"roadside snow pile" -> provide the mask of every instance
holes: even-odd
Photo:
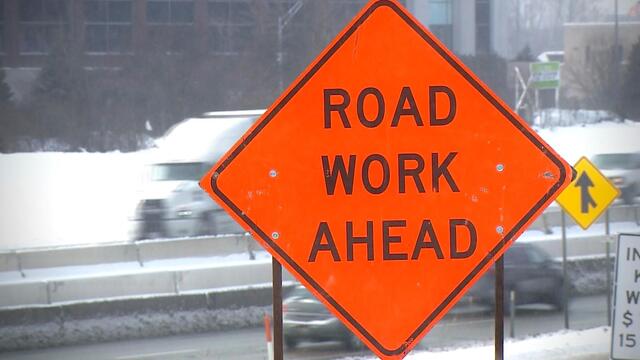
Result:
[[[561,331],[556,333],[546,334],[522,340],[505,341],[505,358],[513,360],[585,360],[608,359],[610,340],[610,327],[599,327],[593,329],[578,331]],[[423,351],[413,353],[406,357],[407,360],[448,360],[471,359],[494,359],[494,348],[493,344],[458,349]],[[351,357],[344,360],[356,358]]]
[[[128,240],[129,219],[134,210],[144,185],[145,166],[151,161],[154,152],[149,150],[132,153],[34,153],[0,154],[0,173],[8,175],[0,178],[0,211],[3,215],[0,221],[0,251],[36,247],[110,242]],[[538,129],[541,136],[561,155],[572,164],[582,156],[591,156],[595,153],[640,151],[640,123],[628,121],[622,122],[605,121],[587,125]],[[576,112],[577,117],[582,116],[580,112]]]
[[[0,352],[81,344],[123,340],[127,339],[168,336],[173,335],[244,328],[258,326],[264,322],[264,314],[272,311],[270,306],[261,307],[252,306],[238,309],[202,309],[186,311],[144,313],[126,316],[100,317],[102,318],[54,322],[32,325],[0,327]]]
[[[603,153],[627,153],[640,151],[640,122],[625,121],[623,122],[603,122],[586,126],[578,126],[538,129],[537,130],[541,137],[566,160],[571,164],[575,163],[581,156],[591,157],[596,154]]]

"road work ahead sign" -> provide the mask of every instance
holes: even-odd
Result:
[[[609,206],[620,194],[619,190],[613,185],[609,179],[600,172],[594,164],[589,161],[586,157],[583,157],[573,166],[577,173],[576,177],[570,185],[556,198],[558,203],[575,221],[579,225],[584,229],[589,228],[593,223]]]
[[[452,54],[394,0],[371,1],[240,140],[201,181],[201,185],[277,259],[381,358],[402,358],[569,183],[571,168]]]

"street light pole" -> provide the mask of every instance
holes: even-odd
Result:
[[[283,62],[284,58],[283,47],[283,33],[285,28],[302,7],[304,3],[303,4],[303,0],[299,0],[289,8],[286,13],[278,17],[277,42],[277,46],[278,50],[277,54],[278,76],[278,93],[282,93],[284,89],[283,79],[284,75]]]
[[[618,99],[620,94],[619,93],[620,85],[619,87],[620,72],[621,54],[619,50],[619,33],[618,0],[614,0],[614,53],[613,51],[614,59],[614,73],[613,82],[615,99]]]

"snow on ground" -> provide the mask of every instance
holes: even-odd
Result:
[[[34,247],[120,241],[128,239],[128,218],[132,213],[136,203],[137,191],[142,185],[144,165],[148,152],[143,151],[134,153],[25,153],[0,155],[0,200],[0,250]]]
[[[625,122],[605,122],[581,126],[559,127],[552,128],[538,129],[538,132],[549,144],[553,148],[571,164],[573,164],[583,156],[590,157],[596,154],[601,153],[635,152],[640,151],[640,122],[635,122],[627,121]]]
[[[143,182],[145,166],[151,160],[152,150],[132,153],[25,153],[0,155],[0,205],[0,251],[23,248],[122,241],[127,239],[130,226],[129,218],[133,213]],[[605,122],[582,126],[560,127],[538,130],[543,138],[572,164],[580,157],[602,152],[619,152],[640,151],[640,123],[626,122]]]
[[[603,360],[608,359],[611,335],[609,327],[600,327],[592,329],[579,331],[562,331],[520,340],[509,340],[505,341],[504,355],[505,359],[516,360]],[[493,343],[458,349],[436,349],[428,351],[416,351],[407,356],[406,360],[448,360],[471,359],[494,359],[494,348]],[[343,359],[356,359],[352,357]]]

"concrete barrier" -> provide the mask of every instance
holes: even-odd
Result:
[[[29,269],[48,268],[68,266],[76,266],[100,264],[130,262],[138,262],[137,250],[134,244],[122,243],[115,244],[84,246],[24,251],[17,251],[18,260],[23,270]]]
[[[24,282],[20,283],[4,284],[0,286],[0,307],[28,306],[29,305],[39,305],[48,304],[49,302],[47,291],[47,283],[43,281],[39,282]]]
[[[640,225],[640,204],[635,204],[633,205],[616,205],[609,208],[610,218],[612,221],[619,222],[634,222]],[[562,225],[561,212],[561,208],[557,206],[553,206],[546,209],[544,213],[534,221],[534,222],[529,228],[529,230],[538,230],[543,231],[553,227],[558,227]],[[567,226],[577,225],[569,215],[566,215],[566,222]],[[596,224],[605,222],[605,216],[604,213],[594,222]]]
[[[2,252],[0,255],[0,272],[20,271],[20,269],[16,252]]]
[[[245,253],[250,249],[255,251],[261,248],[250,235],[228,235],[226,236],[204,237],[192,238],[143,241],[135,243],[139,249],[140,259],[143,264],[150,261],[180,258],[221,256],[240,253]]]
[[[89,278],[80,278],[49,282],[48,287],[51,303],[99,299],[139,296],[143,295],[166,294],[176,293],[176,274],[173,272],[151,272],[136,274],[109,276]]]
[[[185,292],[196,290],[221,288],[252,285],[263,284],[270,284],[272,281],[272,267],[270,259],[265,261],[255,261],[248,264],[243,264],[236,266],[230,266],[207,268],[197,269],[182,271],[178,273],[178,291]],[[287,271],[283,270],[283,281],[292,280],[294,279]]]
[[[612,253],[615,248],[615,240],[617,239],[617,235],[593,235],[589,236],[584,236],[567,239],[567,256],[572,257],[595,256],[602,256],[605,254],[606,246],[606,242],[609,241],[611,245],[610,250],[611,248]],[[562,256],[562,240],[557,238],[547,240],[538,240],[531,242],[533,244],[541,248],[553,257],[557,258]],[[526,240],[522,240],[523,242],[527,242]]]

